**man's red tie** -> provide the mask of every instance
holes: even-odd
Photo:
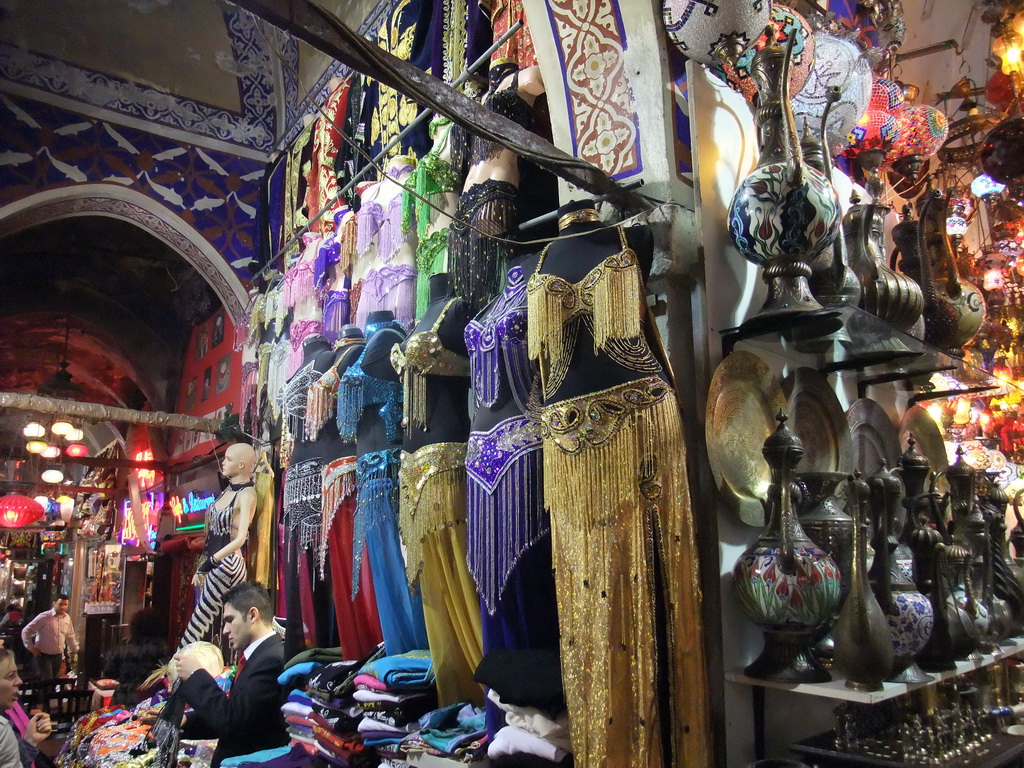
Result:
[[[246,657],[243,652],[240,658],[238,663],[236,672],[235,677],[235,681],[237,681],[241,675],[246,663]]]

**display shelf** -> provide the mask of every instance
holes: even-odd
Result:
[[[934,678],[931,682],[910,684],[885,682],[881,691],[857,691],[846,687],[844,678],[834,674],[834,679],[826,683],[785,683],[750,677],[739,671],[726,673],[726,679],[732,682],[761,687],[788,691],[832,699],[868,704],[879,703],[903,695],[910,691],[921,689],[991,665],[998,661],[1024,652],[1024,638],[1010,638],[1012,644],[1002,646],[992,654],[984,654],[976,660],[957,661],[955,670],[928,673]]]
[[[888,759],[857,754],[841,752],[835,749],[835,732],[829,732],[791,745],[789,750],[823,768],[852,768],[861,766],[875,768],[953,768],[1000,768],[1011,764],[1018,765],[1015,761],[1024,756],[1024,738],[1003,733],[993,735],[992,739],[967,754],[938,763],[898,762]]]
[[[863,397],[868,386],[904,380],[925,384],[934,373],[944,373],[976,392],[1005,387],[1006,383],[987,372],[903,332],[864,310],[848,306],[781,318],[768,324],[744,325],[722,331],[723,356],[728,355],[736,345],[741,343],[767,355],[781,357],[797,365],[812,367],[823,374],[850,373],[858,378],[859,396]],[[917,395],[919,400],[928,396]]]

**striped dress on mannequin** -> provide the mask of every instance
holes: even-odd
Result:
[[[179,648],[191,643],[206,639],[210,630],[221,614],[224,594],[232,587],[244,581],[246,577],[246,567],[241,551],[235,551],[222,559],[206,576],[201,585],[194,611],[180,643]],[[232,489],[233,493],[227,506],[221,510],[216,503],[208,510],[206,521],[207,527],[204,554],[211,557],[231,541],[234,505],[239,490]]]

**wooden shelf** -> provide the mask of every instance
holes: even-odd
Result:
[[[928,673],[934,678],[931,682],[910,684],[885,682],[881,690],[870,692],[853,690],[845,687],[845,679],[833,673],[833,680],[826,683],[806,683],[798,684],[778,682],[749,677],[740,671],[726,673],[726,679],[732,682],[754,686],[788,691],[832,699],[861,703],[874,704],[900,696],[909,692],[927,687],[991,665],[998,661],[1024,652],[1024,638],[1010,638],[1010,645],[1001,646],[994,654],[983,654],[979,659],[956,662],[956,670]]]

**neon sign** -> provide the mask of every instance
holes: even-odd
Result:
[[[162,494],[148,493],[142,504],[146,538],[151,546],[156,542],[156,528],[154,524],[154,519],[157,515],[162,505]],[[119,540],[122,545],[135,546],[139,545],[139,535],[137,530],[130,500],[126,499],[123,504],[123,525],[119,534]]]
[[[145,489],[153,486],[156,480],[156,471],[151,469],[137,469],[136,473],[140,486]],[[153,461],[154,457],[152,451],[148,450],[136,452],[134,458],[137,461]]]
[[[171,496],[168,502],[175,517],[176,526],[180,524],[183,516],[187,514],[204,512],[215,502],[215,496],[211,494],[196,495],[195,492],[190,492],[187,497]]]

